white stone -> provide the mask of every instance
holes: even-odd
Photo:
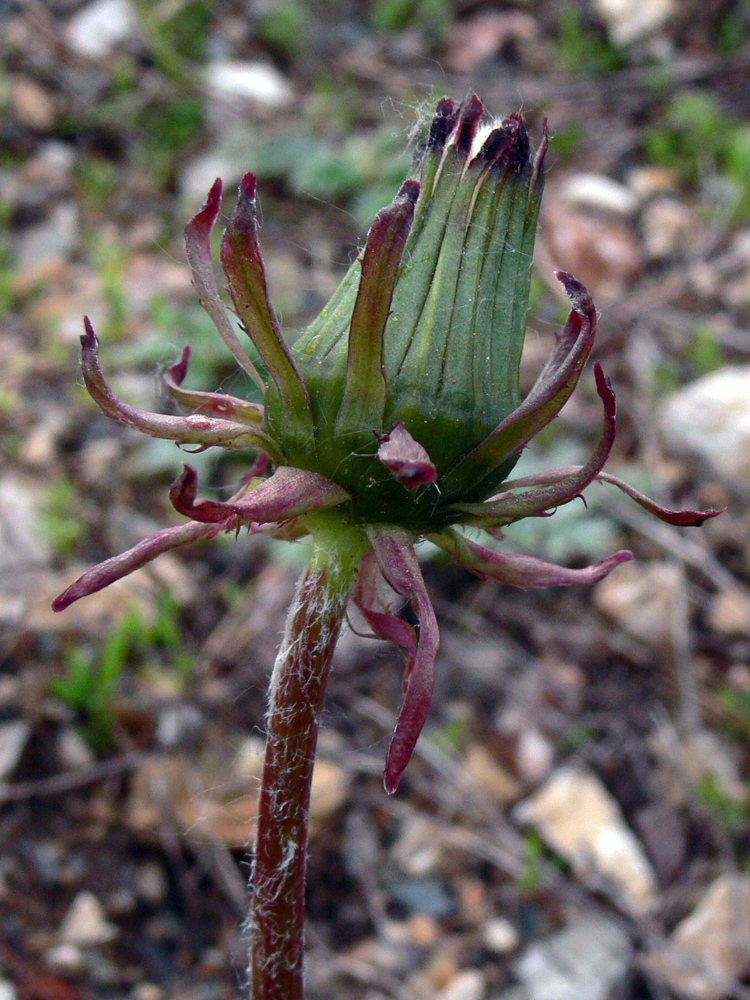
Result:
[[[735,875],[723,875],[713,883],[693,913],[679,924],[665,945],[648,956],[645,961],[649,970],[665,982],[673,993],[684,1000],[717,1000],[735,994],[731,984],[750,970],[750,877]]]
[[[20,719],[10,721],[0,724],[0,781],[4,781],[12,772],[18,764],[31,732],[31,727],[27,721]]]
[[[568,200],[577,204],[625,216],[634,212],[638,206],[638,200],[635,194],[626,186],[603,174],[583,173],[570,177],[563,187],[563,194]]]
[[[680,599],[681,585],[681,572],[677,566],[666,562],[641,563],[634,561],[623,566],[595,586],[593,596],[595,605],[604,612],[626,632],[653,648],[672,644],[676,609],[675,601]]]
[[[554,762],[555,748],[551,741],[535,727],[526,725],[519,734],[516,749],[516,765],[520,774],[531,785],[535,785],[542,781],[548,774]]]
[[[67,44],[80,55],[92,59],[97,59],[107,55],[115,47],[132,36],[137,29],[137,20],[128,0],[95,0],[78,12],[69,22],[66,34]]]
[[[59,935],[61,943],[83,947],[108,943],[118,935],[118,929],[106,920],[103,908],[98,900],[92,893],[83,891],[76,896],[63,920]]]
[[[666,402],[660,411],[660,425],[666,443],[675,453],[692,455],[702,460],[726,483],[741,493],[750,494],[750,366],[725,367],[694,382],[679,391]]]
[[[596,9],[606,23],[610,40],[617,45],[627,45],[640,38],[653,33],[663,26],[674,11],[674,0],[596,0]]]
[[[556,770],[539,791],[515,807],[514,816],[520,822],[533,825],[551,848],[569,862],[578,876],[590,882],[615,889],[620,902],[635,914],[642,914],[650,910],[656,902],[656,881],[654,873],[635,835],[626,824],[617,803],[596,776],[574,767],[567,766]]]
[[[2,585],[17,572],[34,567],[43,567],[49,564],[52,558],[50,549],[39,529],[38,502],[39,496],[31,481],[8,476],[0,481],[0,591],[5,589]]]
[[[48,219],[25,230],[20,237],[18,247],[17,265],[20,276],[16,280],[24,289],[34,282],[42,280],[46,277],[50,268],[56,268],[65,262],[77,245],[78,237],[78,213],[76,205],[72,202],[61,202],[53,211]]]
[[[632,955],[632,948],[626,933],[615,922],[599,917],[588,917],[567,927],[543,941],[534,944],[527,949],[517,963],[516,972],[531,1000],[607,1000],[616,986],[627,974]]]
[[[67,727],[61,730],[57,738],[57,755],[59,762],[64,769],[73,770],[84,769],[92,766],[95,762],[96,758],[90,747],[83,739],[77,731],[71,727]]]
[[[60,944],[47,949],[44,954],[45,964],[61,972],[72,974],[78,973],[85,967],[84,957],[79,947],[71,944]]]
[[[4,979],[0,979],[0,1000],[17,1000],[18,994],[13,984],[8,980]]]
[[[520,939],[518,932],[511,922],[502,917],[490,919],[482,928],[482,937],[484,946],[490,951],[496,954],[506,954],[512,951],[518,946]]]
[[[486,982],[484,974],[477,970],[466,970],[458,973],[452,981],[437,994],[434,1000],[484,1000],[486,989]]]
[[[286,78],[272,66],[262,62],[218,61],[208,66],[207,73],[207,84],[215,96],[233,99],[251,100],[267,107],[281,107],[289,104],[293,97],[293,92]]]

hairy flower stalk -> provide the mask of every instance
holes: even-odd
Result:
[[[220,209],[220,180],[186,230],[187,255],[201,300],[234,358],[263,391],[263,406],[225,395],[185,389],[190,349],[165,372],[165,386],[187,415],[149,414],[116,397],[99,367],[97,337],[86,319],[81,365],[88,390],[105,414],[144,433],[186,444],[248,450],[253,463],[234,495],[224,502],[199,498],[196,472],[188,465],[170,490],[172,505],[188,522],[162,531],[83,574],[53,603],[56,611],[146,564],[162,552],[225,532],[247,531],[287,539],[313,538],[312,558],[298,588],[271,683],[267,746],[253,877],[251,973],[254,1000],[302,1000],[303,900],[308,806],[318,723],[331,656],[349,597],[376,635],[401,647],[405,655],[403,699],[386,759],[384,784],[395,793],[430,710],[438,639],[437,623],[415,553],[414,542],[426,538],[477,575],[521,588],[595,583],[633,555],[623,550],[582,569],[559,567],[534,557],[504,553],[467,537],[466,528],[483,529],[497,542],[504,527],[526,516],[548,516],[595,481],[614,485],[651,513],[674,525],[698,525],[718,511],[670,511],[603,470],[615,436],[615,398],[608,380],[598,365],[593,369],[603,417],[599,439],[588,462],[514,480],[507,479],[525,446],[558,414],[577,384],[593,346],[597,316],[588,291],[568,273],[557,274],[571,302],[571,313],[530,393],[520,399],[519,370],[527,317],[532,253],[543,184],[547,131],[533,156],[522,116],[483,124],[484,105],[474,96],[460,104],[443,98],[417,146],[413,175],[372,224],[365,247],[324,310],[290,347],[282,335],[268,296],[257,234],[254,176],[246,175],[221,243],[221,262],[240,327],[239,334],[219,294],[209,238]],[[257,370],[243,345],[244,335],[252,341],[263,365]],[[408,601],[419,624],[415,630],[400,613]]]
[[[300,581],[288,616],[285,634],[275,663],[270,686],[266,754],[261,788],[253,874],[254,903],[251,914],[251,976],[254,1000],[285,1000],[302,996],[304,897],[310,793],[319,722],[331,660],[365,546],[358,532],[344,532],[318,523],[315,532],[315,544],[307,568]]]

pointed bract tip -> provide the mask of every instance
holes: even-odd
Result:
[[[607,375],[605,375],[601,366],[598,362],[594,366],[594,370],[597,392],[603,404],[606,416],[611,419],[615,418],[616,410],[616,402],[614,392],[612,389],[611,382]]]
[[[181,385],[187,375],[191,350],[190,344],[186,344],[183,349],[180,359],[168,366],[165,370],[165,376],[173,381],[177,386]]]
[[[575,311],[583,315],[591,315],[595,310],[595,308],[592,297],[584,285],[568,272],[562,271],[556,271],[555,276],[562,283]]]
[[[384,773],[383,780],[384,789],[388,795],[393,795],[398,789],[402,775],[402,772],[397,773],[393,772],[387,767]]]
[[[396,196],[396,200],[409,201],[414,205],[417,201],[420,193],[421,187],[420,183],[417,179],[410,178],[405,181],[399,190]]]
[[[90,319],[88,316],[83,316],[83,322],[85,331],[80,340],[83,349],[96,351],[98,347],[99,342]]]
[[[530,149],[529,136],[524,117],[520,114],[513,114],[502,124],[510,135],[512,142],[510,149],[510,165],[513,170],[519,172],[529,163]]]
[[[252,200],[255,198],[257,186],[257,177],[252,173],[248,172],[242,179],[239,188],[239,192],[242,197]]]
[[[452,99],[445,97],[439,101],[431,124],[427,144],[427,148],[432,151],[441,152],[448,137],[455,127],[459,108]]]
[[[218,209],[221,200],[223,185],[221,178],[216,178],[208,194],[204,208]]]
[[[533,171],[534,183],[538,186],[543,183],[544,173],[544,162],[549,146],[549,138],[548,121],[545,116],[542,123],[542,140],[536,152],[533,163]]]
[[[462,104],[459,110],[458,118],[455,128],[453,142],[458,152],[464,155],[468,154],[472,146],[477,129],[484,112],[484,105],[475,93],[470,98]]]

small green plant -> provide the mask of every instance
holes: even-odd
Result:
[[[309,42],[308,38],[310,14],[305,3],[300,0],[277,0],[258,18],[257,31],[258,37],[272,49],[288,57],[293,57],[305,51]]]
[[[52,692],[58,699],[76,710],[81,717],[83,733],[92,747],[98,751],[104,751],[112,746],[114,730],[113,704],[119,682],[131,652],[141,644],[143,625],[140,613],[133,606],[120,618],[105,641],[98,655],[78,647],[72,649],[65,655],[65,671],[63,677],[53,683]]]
[[[413,26],[422,27],[439,37],[450,24],[452,19],[452,6],[449,0],[374,0],[371,8],[370,17],[371,24],[377,31],[394,32]]]
[[[570,5],[563,8],[560,13],[558,22],[557,55],[562,66],[571,73],[596,75],[623,69],[627,64],[627,54],[625,50],[612,44],[595,30],[584,25],[579,6]]]
[[[14,287],[14,255],[8,226],[11,210],[7,203],[0,201],[0,318],[5,316],[13,309],[16,299]]]
[[[739,690],[728,685],[720,688],[717,693],[718,700],[725,711],[726,715],[722,725],[734,738],[746,741],[750,739],[750,690]]]
[[[110,749],[114,741],[115,714],[114,705],[121,680],[128,667],[140,667],[157,652],[165,653],[169,667],[185,678],[191,675],[193,660],[181,647],[183,642],[179,619],[179,607],[169,593],[163,591],[159,596],[156,613],[152,621],[147,622],[135,604],[128,608],[116,623],[97,653],[89,648],[73,647],[64,656],[64,675],[52,684],[52,694],[79,714],[83,733],[92,748],[100,752]]]
[[[708,199],[719,216],[731,221],[742,221],[750,218],[750,126],[724,113],[720,108],[714,95],[706,91],[695,90],[675,95],[667,107],[663,123],[648,130],[645,135],[645,153],[647,161],[671,169],[682,179],[712,192]]]
[[[209,23],[214,5],[212,0],[175,0],[169,3],[154,3],[149,0],[136,0],[136,6],[141,26],[147,39],[154,60],[158,68],[169,78],[180,84],[193,85],[193,64],[206,61],[209,35]]]
[[[715,775],[707,773],[693,788],[696,800],[704,806],[714,818],[728,833],[733,834],[745,829],[750,821],[750,792],[742,799],[738,799],[729,795]]]
[[[518,891],[523,895],[533,894],[541,884],[543,876],[543,864],[547,854],[544,843],[539,835],[534,831],[527,831],[522,839],[523,869],[516,882]]]
[[[39,509],[39,521],[42,531],[56,556],[60,558],[68,557],[75,552],[86,533],[86,523],[80,512],[80,497],[75,483],[67,478],[60,478],[50,483],[46,488]]]
[[[401,139],[389,128],[382,128],[368,136],[352,135],[337,147],[312,132],[307,134],[289,131],[258,145],[251,156],[256,177],[283,179],[292,194],[339,202],[349,208],[362,225],[369,223],[382,203],[392,197],[408,166],[408,159],[403,153]]]
[[[699,324],[695,328],[688,350],[688,360],[699,375],[707,374],[723,366],[725,362],[725,355],[714,331],[709,324]]]

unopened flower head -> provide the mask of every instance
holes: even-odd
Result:
[[[588,463],[509,481],[507,477],[527,443],[556,416],[575,388],[593,345],[597,313],[587,290],[568,273],[558,273],[573,308],[530,394],[519,398],[519,370],[528,310],[530,274],[547,144],[546,128],[533,155],[523,117],[517,114],[498,124],[485,124],[483,104],[474,96],[460,104],[442,99],[416,151],[414,174],[376,217],[363,250],[324,310],[290,347],[283,338],[269,300],[257,235],[254,175],[245,176],[221,243],[221,262],[240,325],[238,333],[219,294],[209,239],[220,209],[221,184],[218,180],[187,230],[187,254],[202,303],[234,357],[264,392],[263,407],[227,395],[185,390],[190,348],[165,373],[165,385],[188,415],[152,415],[116,397],[99,368],[97,339],[87,319],[83,344],[83,375],[91,395],[107,415],[153,436],[188,444],[249,450],[253,464],[234,496],[226,501],[197,499],[197,473],[188,466],[169,492],[173,505],[189,521],[166,529],[84,574],[55,601],[57,611],[182,544],[242,528],[292,540],[323,531],[343,546],[356,534],[360,570],[353,599],[375,633],[401,646],[406,654],[405,694],[386,763],[385,788],[395,791],[427,716],[432,696],[438,628],[413,547],[424,536],[477,574],[517,588],[594,583],[633,555],[624,550],[581,570],[559,567],[530,556],[505,554],[468,539],[461,526],[484,528],[498,540],[502,527],[527,516],[545,515],[576,498],[594,479],[616,485],[647,510],[674,525],[697,525],[718,511],[669,511],[603,471],[615,434],[615,396],[599,365],[593,370],[603,412],[600,438]],[[419,620],[419,634],[399,615],[402,600],[409,599]],[[266,374],[255,369],[241,341],[247,335],[256,347]]]

